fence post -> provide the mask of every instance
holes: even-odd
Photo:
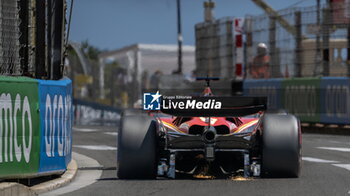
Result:
[[[35,5],[36,5],[35,18],[35,28],[36,26],[35,39],[35,77],[41,79],[47,74],[45,70],[46,61],[45,58],[46,54],[45,43],[45,36],[46,38],[45,30],[46,28],[45,23],[46,19],[45,8],[45,1],[41,0],[36,0]]]
[[[316,21],[317,25],[316,42],[316,48],[315,50],[316,52],[314,60],[314,65],[313,76],[316,76],[320,74],[319,72],[321,64],[321,45],[320,40],[321,28],[321,24],[320,7],[320,0],[317,0],[317,6]]]
[[[226,78],[232,78],[233,76],[232,72],[233,73],[234,72],[233,68],[234,58],[233,56],[234,52],[233,44],[234,44],[233,38],[234,34],[233,25],[234,27],[232,20],[230,21],[231,20],[224,22],[226,23],[225,26],[227,34],[226,35],[225,55],[226,57],[225,64],[226,68],[225,68],[227,73],[226,74]],[[227,58],[228,57],[230,58]]]
[[[47,15],[47,22],[46,39],[47,43],[46,48],[47,54],[46,52],[47,74],[47,78],[49,79],[53,79],[52,76],[53,75],[52,71],[52,13],[52,1],[54,0],[47,0],[46,9]]]
[[[64,13],[64,1],[62,0],[54,0],[53,2],[51,10],[53,11],[52,18],[53,16],[52,33],[53,37],[52,44],[52,63],[51,67],[52,71],[52,79],[57,80],[62,78],[63,63],[63,52],[62,48],[64,47],[64,31],[65,29],[63,24],[65,24]]]
[[[128,100],[131,100],[129,104],[130,107],[133,107],[133,105],[141,96],[141,91],[139,81],[139,68],[141,68],[140,62],[141,52],[137,45],[136,46],[134,50],[133,49],[134,55],[133,53],[134,62],[133,79],[133,89],[131,98]],[[159,80],[158,82],[158,89],[159,87]]]
[[[246,18],[245,21],[245,28],[244,33],[246,37],[246,42],[244,42],[245,46],[244,47],[244,77],[243,77],[244,79],[250,76],[249,72],[250,64],[252,60],[253,52],[253,45],[252,20],[251,18]]]
[[[29,47],[28,42],[28,22],[29,18],[28,9],[28,2],[27,0],[23,0],[19,2],[20,9],[19,13],[19,17],[21,21],[20,26],[20,30],[21,34],[19,39],[20,45],[20,63],[23,76],[24,75],[29,75],[28,70],[28,63],[29,65],[28,56],[28,51]]]
[[[350,24],[347,29],[347,76],[350,77]]]
[[[329,37],[329,20],[329,12],[330,10],[326,8],[324,8],[323,11],[323,16],[322,33],[322,37],[323,45],[322,43],[323,50],[322,55],[323,53],[323,76],[329,76]]]
[[[270,16],[269,19],[269,35],[270,57],[270,70],[271,78],[279,77],[280,73],[280,67],[276,60],[277,55],[276,54],[276,17],[272,16]]]
[[[296,43],[295,52],[295,73],[296,77],[301,77],[302,75],[302,37],[302,27],[301,22],[302,24],[301,17],[301,13],[302,12],[299,11],[295,12],[295,27],[296,31],[295,38]]]

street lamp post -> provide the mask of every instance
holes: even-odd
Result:
[[[178,74],[182,74],[182,40],[183,42],[181,27],[181,7],[180,0],[177,0],[177,27],[178,33],[177,37],[178,41],[178,68],[177,72]]]

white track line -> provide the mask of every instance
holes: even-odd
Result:
[[[310,157],[302,157],[302,160],[305,161],[311,162],[324,163],[338,163],[338,161],[329,160],[321,159]]]
[[[344,168],[350,171],[350,164],[333,164],[331,165],[339,167]]]
[[[95,132],[100,131],[98,129],[84,128],[79,128],[73,127],[73,131],[84,132]]]
[[[342,144],[350,145],[350,142],[343,142],[331,140],[332,141],[328,141],[331,143]]]
[[[350,148],[346,148],[336,147],[316,147],[319,149],[331,150],[335,151],[346,152],[350,152]]]
[[[119,135],[118,134],[118,132],[104,132],[104,134],[115,136]]]
[[[92,184],[96,182],[101,176],[102,174],[102,170],[88,170],[90,171],[82,170],[78,170],[78,172],[76,176],[73,180],[72,182],[65,186],[49,192],[42,194],[39,195],[44,196],[53,196],[60,195],[77,190]],[[77,161],[78,167],[100,167],[101,165],[96,160],[84,155],[73,152],[72,154],[73,158]]]
[[[73,147],[86,149],[91,150],[117,150],[117,148],[115,147],[103,145],[73,145]]]

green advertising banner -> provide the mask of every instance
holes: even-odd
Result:
[[[293,79],[287,79],[282,81],[282,100],[281,100],[283,108],[285,108],[289,112],[294,114],[299,117],[302,122],[320,122],[320,90],[321,78],[297,78]]]
[[[10,77],[0,76],[0,178],[5,177],[19,177],[37,173],[39,168],[40,136],[39,102],[38,91],[38,80],[22,77]]]

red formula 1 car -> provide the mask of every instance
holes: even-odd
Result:
[[[210,78],[206,78],[207,86],[202,97],[170,99],[163,97],[163,104],[162,113],[149,114],[136,112],[126,113],[122,116],[118,137],[118,154],[117,158],[118,168],[118,177],[122,179],[134,179],[155,178],[159,176],[174,178],[180,174],[208,174],[216,176],[235,175],[251,176],[258,177],[263,176],[298,177],[300,172],[301,154],[301,132],[299,120],[294,116],[284,112],[274,113],[264,112],[266,108],[266,98],[258,97],[216,97],[212,95],[209,85]],[[181,106],[187,106],[168,109],[172,106]]]

